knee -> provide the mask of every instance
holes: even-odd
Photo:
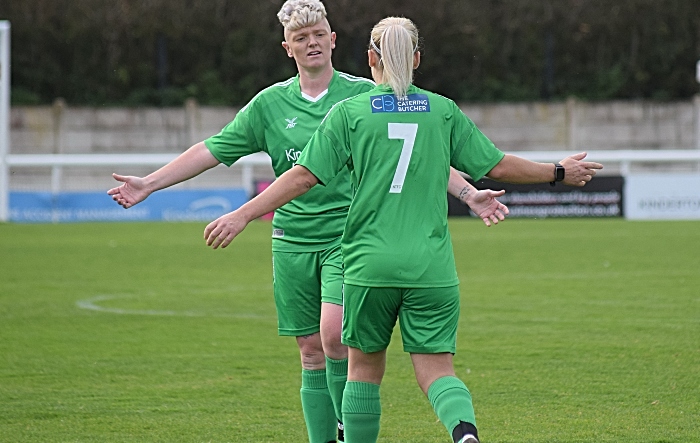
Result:
[[[430,386],[439,378],[447,376],[455,376],[452,355],[451,353],[429,354],[412,354],[411,355],[417,382],[421,389],[426,395]]]
[[[320,330],[324,352],[330,358],[336,360],[341,360],[347,358],[348,352],[347,347],[341,343],[342,321],[342,307],[329,303],[323,303]]]
[[[318,333],[310,336],[301,337],[297,337],[297,342],[299,347],[301,359],[302,368],[309,370],[325,369],[325,356],[319,334]]]
[[[332,359],[337,360],[342,360],[348,358],[348,350],[346,345],[342,344],[340,334],[328,334],[323,336],[323,350],[326,356]]]

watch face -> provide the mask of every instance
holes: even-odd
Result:
[[[556,166],[556,181],[561,181],[564,179],[565,175],[565,168],[562,166],[558,164]]]

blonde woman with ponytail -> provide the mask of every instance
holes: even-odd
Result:
[[[279,335],[294,337],[299,350],[301,366],[301,405],[310,443],[343,442],[343,426],[341,420],[342,396],[347,375],[347,347],[341,343],[343,266],[340,248],[340,241],[352,195],[349,175],[347,171],[331,184],[294,201],[276,212],[271,229],[272,233],[274,297],[277,309]],[[372,81],[337,71],[333,67],[331,59],[337,36],[331,29],[323,3],[318,0],[288,0],[280,8],[278,17],[283,29],[282,48],[297,67],[298,75],[265,88],[252,99],[221,132],[195,144],[167,165],[145,177],[113,175],[121,184],[107,192],[116,202],[127,209],[143,201],[152,193],[192,178],[221,163],[230,166],[243,156],[257,152],[268,153],[277,176],[290,169],[315,130],[332,106],[342,100],[370,90],[375,86]],[[492,198],[479,202],[478,194],[459,174],[452,177],[451,193],[466,203],[489,224],[502,220],[505,207]],[[225,247],[233,237],[227,240],[223,236],[217,241],[209,241],[208,245]],[[245,270],[224,270],[231,275]],[[287,434],[284,427],[279,433]]]
[[[413,73],[420,63],[420,53],[418,49],[418,31],[410,20],[397,17],[389,17],[379,22],[373,29],[371,33],[369,54],[373,77],[381,79],[381,83],[388,84],[397,97],[405,97],[408,89],[413,84]],[[385,54],[381,53],[380,47],[386,48]]]
[[[484,209],[496,221],[508,211],[494,199],[496,192],[457,187],[452,167],[467,173],[475,180],[488,177],[521,183],[547,182],[554,180],[555,164],[536,163],[502,153],[451,100],[413,85],[413,72],[420,62],[416,25],[406,18],[390,17],[379,22],[372,30],[367,59],[377,87],[333,105],[294,165],[261,194],[233,212],[214,221],[204,230],[207,243],[215,247],[228,245],[249,222],[314,189],[331,186],[338,176],[349,172],[354,190],[341,242],[344,265],[342,343],[348,346],[348,374],[341,407],[347,443],[375,443],[379,435],[381,408],[379,391],[385,368],[387,347],[398,319],[405,351],[410,353],[418,385],[427,396],[435,412],[456,443],[479,443],[470,391],[455,374],[453,365],[460,308],[460,292],[447,218],[446,188],[454,195],[463,189],[479,212]],[[585,153],[563,159],[567,184],[582,186],[591,179],[601,164],[580,162]]]

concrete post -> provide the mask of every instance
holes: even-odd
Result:
[[[0,222],[4,222],[9,220],[9,166],[7,163],[7,157],[10,152],[10,136],[9,134],[10,126],[9,122],[10,118],[10,21],[0,21]]]
[[[185,115],[186,139],[188,146],[191,146],[200,140],[196,140],[197,134],[196,130],[197,126],[198,102],[195,98],[188,98],[185,102]]]
[[[694,141],[696,149],[700,150],[700,94],[696,94],[693,99],[694,121],[695,130],[694,135]]]
[[[53,131],[53,154],[59,154],[63,153],[63,117],[66,106],[66,101],[62,98],[58,98],[52,103]],[[51,191],[53,195],[57,195],[61,189],[63,171],[61,166],[53,165],[51,171]]]

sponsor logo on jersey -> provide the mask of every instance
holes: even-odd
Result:
[[[377,113],[388,112],[393,113],[416,112],[430,112],[430,105],[428,96],[424,94],[412,94],[405,97],[398,98],[392,94],[383,94],[385,95],[373,96],[370,97],[370,101],[372,113]]]
[[[273,229],[272,236],[274,238],[279,238],[284,237],[284,230],[282,229]]]
[[[296,121],[298,117],[295,117],[291,119],[284,119],[287,121],[287,125],[285,129],[290,129],[295,127],[296,123]]]
[[[302,151],[298,151],[293,148],[291,148],[286,150],[285,149],[285,153],[288,161],[295,162],[297,161]]]

